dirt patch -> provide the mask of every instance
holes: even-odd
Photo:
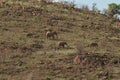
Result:
[[[0,46],[0,54],[11,53],[12,53],[12,50],[10,48],[2,46]]]
[[[103,67],[107,65],[111,65],[114,64],[115,65],[120,63],[120,58],[117,56],[116,56],[109,54],[105,53],[107,54],[102,55],[94,53],[95,54],[80,54],[75,56],[73,60],[74,63],[76,64],[89,65],[89,67],[97,67],[102,66]]]

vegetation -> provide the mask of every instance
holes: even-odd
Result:
[[[120,14],[120,4],[116,5],[118,4],[112,3],[108,5],[107,14],[111,16],[114,16],[116,14]]]
[[[81,80],[85,79],[90,80],[119,80],[120,78],[120,27],[115,27],[115,21],[113,17],[109,17],[105,15],[91,11],[87,8],[83,7],[84,8],[76,8],[72,5],[60,3],[44,2],[40,2],[36,1],[32,2],[28,2],[28,0],[0,0],[0,80]],[[47,39],[45,34],[49,29],[57,32],[59,38],[51,39]],[[63,41],[67,42],[68,46],[63,48],[58,48],[58,41]],[[73,61],[75,56],[78,55],[83,58],[79,64],[75,64]]]

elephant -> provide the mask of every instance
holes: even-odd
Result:
[[[93,47],[98,47],[98,44],[96,43],[91,43],[90,46]]]
[[[61,48],[59,47],[65,48],[65,46],[69,47],[68,46],[67,42],[63,41],[59,41],[61,42],[58,42],[58,47]]]
[[[47,39],[50,38],[50,39],[54,39],[58,37],[57,34],[57,32],[55,31],[47,31],[46,34]]]

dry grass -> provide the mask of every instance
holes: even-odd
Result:
[[[119,80],[120,68],[120,55],[119,57],[120,51],[120,40],[120,29],[112,26],[114,25],[113,19],[100,14],[94,14],[94,12],[88,11],[82,9],[70,8],[69,6],[58,3],[47,3],[41,6],[37,3],[32,4],[27,1],[22,0],[17,2],[13,1],[12,2],[7,0],[5,4],[2,3],[2,6],[0,6],[0,80],[26,80],[24,79],[33,80],[70,80],[81,80],[85,79],[92,80],[98,80],[103,78],[107,78],[109,80],[113,79],[114,80]],[[58,39],[52,40],[46,39],[45,32],[46,34],[46,29],[51,29],[58,33]],[[70,48],[56,49],[56,44],[60,41],[66,41]],[[80,64],[74,64],[73,59],[77,54],[85,56]],[[91,43],[97,43],[97,46],[95,46]]]

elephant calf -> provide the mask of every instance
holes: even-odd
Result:
[[[65,48],[65,46],[69,47],[68,46],[67,42],[63,41],[59,41],[61,42],[58,42],[58,47],[61,48],[59,47]]]
[[[91,43],[90,46],[93,47],[98,47],[98,44],[96,43]]]

